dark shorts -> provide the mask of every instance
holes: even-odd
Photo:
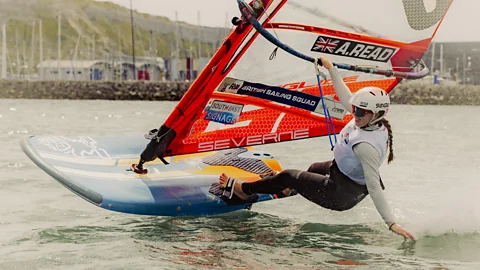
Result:
[[[312,164],[307,171],[293,170],[285,170],[273,176],[268,176],[257,182],[245,183],[242,184],[243,191],[248,194],[258,193],[271,194],[276,194],[287,188],[294,189],[305,198],[325,208],[338,211],[342,211],[350,209],[356,205],[365,198],[368,193],[366,186],[358,184],[353,181],[342,173],[334,161],[328,161],[326,162],[320,162]]]

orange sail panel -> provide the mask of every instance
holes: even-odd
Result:
[[[159,144],[165,149],[157,152],[158,156],[170,156],[246,146],[283,142],[328,135],[333,132],[339,132],[352,117],[339,102],[329,77],[321,81],[324,98],[322,102],[313,64],[276,49],[275,45],[259,35],[253,27],[244,21],[234,29],[184,96],[161,128]],[[272,35],[298,52],[314,57],[326,56],[334,62],[363,66],[371,66],[398,71],[412,71],[428,48],[441,22],[453,0],[438,0],[435,8],[426,10],[423,0],[395,1],[369,0],[370,5],[364,5],[364,1],[296,0],[255,0],[250,4],[256,8],[258,20]],[[340,70],[342,76],[352,92],[367,86],[377,86],[389,92],[401,81],[397,78],[389,78],[379,75]],[[324,114],[324,106],[333,117],[334,130],[328,131]],[[328,75],[324,68],[320,68],[321,72]]]

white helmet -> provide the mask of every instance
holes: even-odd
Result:
[[[388,112],[390,105],[390,99],[388,93],[382,89],[377,87],[369,86],[371,87],[366,87],[359,90],[354,94],[350,100],[350,102],[353,106],[377,113],[380,113],[378,117],[374,120],[369,123],[371,124],[376,123],[384,117]]]

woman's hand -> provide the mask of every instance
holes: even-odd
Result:
[[[328,58],[321,56],[320,55],[320,59],[322,63],[323,67],[327,68],[325,69],[329,69],[333,68],[333,64],[332,63]]]
[[[397,234],[402,236],[406,239],[410,239],[414,241],[416,241],[415,237],[410,233],[399,226],[398,224],[394,223],[393,226],[390,223],[390,230]]]

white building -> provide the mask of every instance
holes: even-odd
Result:
[[[136,74],[136,79],[140,80],[159,81],[164,80],[165,68],[165,63],[163,58],[157,57],[135,57],[135,66],[133,65],[133,61],[132,57],[121,57],[114,62],[114,80],[134,80],[134,74]]]
[[[164,79],[165,69],[165,64],[162,58],[137,57],[134,65],[131,57],[122,58],[108,61],[102,60],[97,60],[87,61],[83,60],[77,61],[63,60],[59,61],[55,60],[48,60],[41,62],[38,66],[38,71],[42,80],[104,80],[115,81],[142,80],[159,81]]]
[[[47,60],[42,62],[37,66],[39,74],[41,74],[41,80],[110,80],[113,78],[113,74],[111,64],[100,60],[85,61],[55,60]]]

